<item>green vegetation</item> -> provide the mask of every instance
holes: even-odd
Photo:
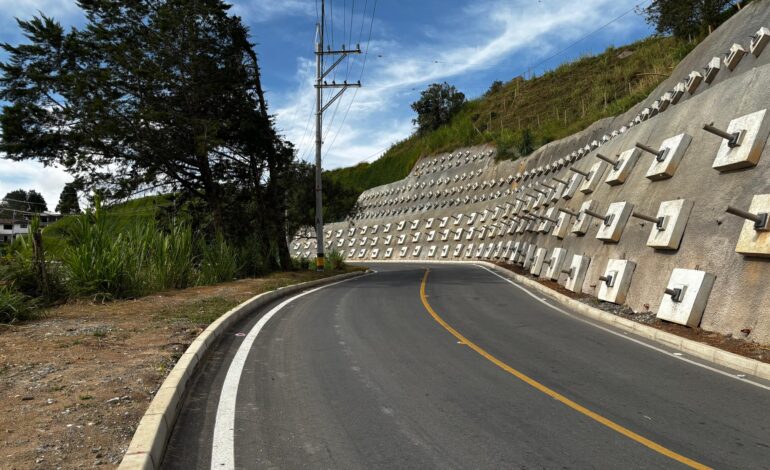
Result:
[[[59,201],[55,209],[59,214],[73,214],[80,213],[80,207],[78,197],[78,192],[81,186],[78,181],[66,183],[60,195]]]
[[[195,232],[188,221],[181,216],[174,222],[161,223],[164,219],[162,202],[170,196],[144,198],[110,209],[103,208],[97,197],[94,209],[61,220],[40,232],[38,220],[33,220],[30,234],[15,240],[0,261],[0,323],[9,323],[30,318],[37,308],[71,298],[89,298],[101,301],[120,298],[133,298],[155,292],[230,281],[237,278],[255,276],[268,272],[267,260],[259,257],[259,250],[236,249],[221,234],[209,240]]]
[[[180,306],[166,307],[159,312],[158,316],[172,321],[177,320],[186,320],[196,324],[206,325],[211,323],[228,311],[238,305],[237,301],[219,296],[202,299]]]
[[[46,201],[41,194],[34,190],[27,190],[19,189],[7,193],[0,202],[0,218],[13,218],[14,212],[29,213],[33,212],[38,213],[48,210]]]
[[[9,286],[0,285],[0,323],[11,323],[28,319],[34,316],[36,309],[36,304],[34,300]]]
[[[265,99],[258,59],[248,28],[224,1],[191,2],[184,0],[133,1],[125,0],[93,0],[76,2],[86,23],[70,29],[43,13],[16,22],[23,38],[20,44],[0,44],[4,57],[0,64],[0,101],[5,102],[0,113],[0,152],[6,159],[56,165],[69,173],[77,183],[61,199],[60,209],[67,212],[76,210],[71,190],[92,191],[107,200],[129,199],[144,191],[152,190],[175,194],[186,204],[194,232],[211,244],[218,244],[216,237],[223,236],[235,252],[251,250],[267,261],[270,269],[289,269],[291,261],[287,243],[286,194],[290,190],[296,154],[292,146],[277,133]],[[225,267],[208,265],[206,274]]]
[[[344,260],[344,255],[339,251],[335,249],[325,255],[325,268],[333,270],[342,270],[346,268],[346,264]]]
[[[325,253],[324,262],[324,267],[326,271],[342,271],[346,269],[347,265],[345,262],[344,254],[334,248],[329,252]],[[300,256],[293,258],[294,265],[294,269],[299,271],[310,270],[315,270],[316,266],[314,261],[307,257],[300,255]]]
[[[328,172],[330,177],[347,188],[353,188],[359,193],[369,188],[399,180],[405,177],[419,158],[465,146],[492,143],[497,146],[500,159],[515,159],[528,154],[546,143],[566,137],[585,128],[599,119],[623,113],[644,98],[663,80],[668,77],[680,60],[694,48],[695,43],[671,37],[652,37],[623,47],[611,48],[596,56],[586,56],[572,63],[565,64],[540,76],[526,80],[518,77],[506,83],[496,82],[484,96],[466,103],[449,123],[423,135],[415,135],[394,145],[378,160]]]
[[[442,84],[434,83],[421,93],[420,98],[410,106],[417,114],[417,118],[413,119],[412,123],[418,126],[418,133],[422,135],[433,131],[450,122],[452,117],[460,110],[465,101],[465,95],[457,91],[455,87],[445,82]]]
[[[677,37],[686,38],[701,36],[707,34],[737,12],[739,8],[734,0],[655,0],[640,10],[645,16],[648,23],[656,28],[659,33],[671,34]],[[746,5],[752,0],[741,0],[738,4]]]

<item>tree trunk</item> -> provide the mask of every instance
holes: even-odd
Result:
[[[41,230],[37,229],[32,234],[34,261],[39,294],[40,293],[44,298],[49,298],[50,292],[49,280],[48,280],[43,243],[42,234]]]

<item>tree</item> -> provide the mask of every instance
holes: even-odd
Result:
[[[733,5],[733,0],[656,0],[640,10],[645,15],[647,23],[655,27],[658,33],[666,33],[682,38],[689,38],[700,35],[708,31],[708,27],[717,27],[725,18],[725,14]]]
[[[27,191],[19,189],[7,193],[3,199],[3,207],[6,211],[11,210],[11,211],[30,212],[40,213],[48,210],[46,201],[40,193],[32,189]]]
[[[522,133],[521,140],[518,147],[519,153],[522,156],[526,156],[530,154],[534,151],[534,139],[532,133],[529,128],[525,128]]]
[[[315,196],[312,190],[315,184],[315,166],[304,162],[297,162],[292,168],[292,183],[286,195],[287,203],[287,230],[289,234],[294,234],[304,227],[314,227],[315,213]],[[357,210],[358,191],[342,184],[333,178],[328,172],[323,172],[322,177],[323,198],[324,204],[323,211],[324,221],[335,222],[344,220],[349,216],[354,214]]]
[[[465,95],[452,86],[445,82],[442,84],[432,83],[426,90],[422,91],[420,99],[412,104],[411,107],[417,114],[417,118],[412,120],[418,127],[418,133],[422,134],[434,130],[443,125],[449,122],[452,117],[457,113],[465,102]]]
[[[78,195],[78,190],[79,186],[78,182],[69,182],[71,183],[66,183],[60,195],[59,203],[56,205],[55,211],[61,214],[75,214],[80,213],[80,209]]]
[[[250,243],[256,233],[261,239],[263,254],[275,265],[291,265],[283,220],[285,175],[294,157],[294,148],[277,135],[265,101],[258,62],[246,28],[238,17],[228,15],[229,6],[220,0],[79,0],[88,23],[81,29],[64,30],[57,21],[44,15],[17,22],[29,43],[17,46],[1,44],[9,59],[0,65],[0,99],[10,102],[0,117],[3,135],[0,151],[13,160],[33,160],[60,165],[88,188],[118,199],[152,188],[178,193],[182,201],[200,201],[195,219],[212,235],[223,233],[236,243]]]
[[[503,89],[503,82],[499,80],[495,80],[490,86],[488,90],[485,92],[485,96],[489,96],[499,92]]]

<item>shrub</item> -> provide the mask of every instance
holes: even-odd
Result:
[[[31,298],[16,290],[8,285],[0,285],[0,323],[12,323],[29,319],[35,315],[37,308],[36,302]]]
[[[13,248],[8,250],[8,254],[3,257],[0,261],[0,279],[13,285],[20,291],[29,295],[33,295],[37,287],[36,279],[32,262],[32,249],[24,238],[18,238],[14,241]]]
[[[310,258],[303,256],[298,257],[292,258],[293,268],[295,270],[309,270],[311,266]]]
[[[32,234],[16,238],[5,256],[0,259],[0,280],[12,284],[14,288],[23,294],[31,297],[42,296],[46,293],[41,280],[34,261]],[[65,296],[65,290],[61,269],[61,264],[45,258],[44,263],[47,282],[47,296],[44,301],[53,301]]]
[[[333,270],[343,270],[346,266],[344,255],[340,252],[335,249],[329,253],[325,255],[325,268]]]
[[[244,241],[243,245],[238,249],[238,264],[239,268],[237,274],[238,278],[254,277],[266,274],[270,271],[269,264],[262,254],[266,251],[262,249],[262,242],[258,237],[254,236]]]
[[[202,255],[200,267],[199,284],[214,284],[234,280],[238,271],[238,262],[236,252],[227,242],[221,234],[218,234],[212,242],[208,243],[202,242],[200,248]]]

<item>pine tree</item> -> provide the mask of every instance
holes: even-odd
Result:
[[[80,209],[78,195],[78,183],[74,182],[66,183],[60,195],[59,202],[56,207],[56,212],[67,215],[80,213]]]

